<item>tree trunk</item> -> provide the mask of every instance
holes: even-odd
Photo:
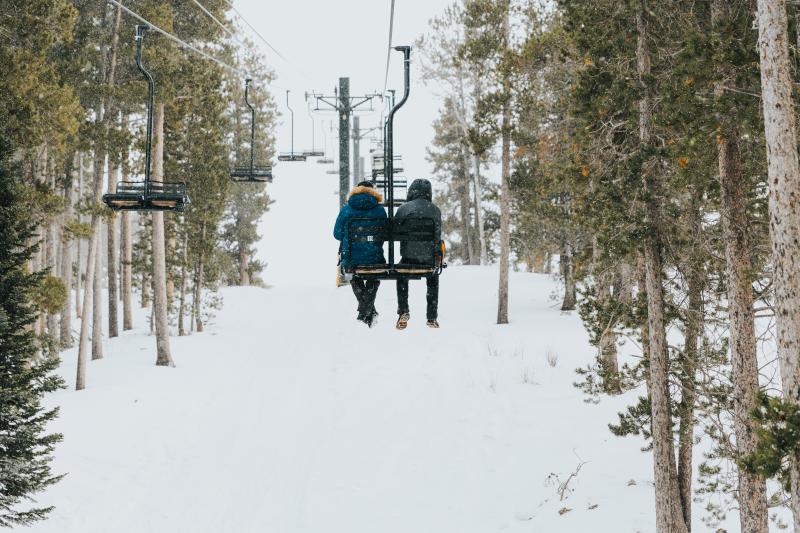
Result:
[[[596,237],[593,242],[593,271],[598,305],[603,311],[602,316],[608,316],[606,323],[601,324],[602,330],[598,344],[599,356],[603,371],[603,389],[608,393],[612,394],[620,392],[619,387],[619,380],[617,376],[619,369],[617,354],[617,338],[615,329],[617,324],[617,317],[608,315],[608,308],[613,300],[612,292],[613,278],[612,274],[602,269],[599,247]]]
[[[482,206],[481,159],[480,154],[476,153],[473,156],[473,185],[475,201],[475,216],[476,230],[478,234],[478,239],[480,254],[480,265],[488,265],[488,251],[485,233],[485,227]],[[479,73],[474,73],[473,80],[474,105],[477,107],[479,101],[482,97],[482,86]]]
[[[107,228],[107,265],[109,338],[119,336],[118,317],[118,277],[119,250],[117,222],[117,216],[112,212]],[[121,15],[121,8],[117,5],[115,20],[113,29],[107,80],[108,98],[108,107],[104,121],[104,139],[108,142],[111,121],[116,119],[117,113],[114,109],[113,91],[115,84],[115,79]],[[108,192],[116,192],[116,184],[118,177],[119,164],[117,160],[116,154],[110,154],[108,161]]]
[[[785,400],[796,405],[800,402],[800,282],[800,212],[797,201],[800,196],[800,166],[798,162],[797,143],[788,43],[787,17],[785,0],[758,0],[758,16],[762,95],[768,167],[770,230],[772,253],[777,348]],[[791,499],[796,531],[800,530],[800,452],[796,452],[791,461]]]
[[[643,165],[643,182],[647,197],[646,210],[650,235],[643,244],[644,252],[645,282],[647,294],[648,315],[650,387],[652,435],[654,461],[657,533],[688,533],[682,509],[675,461],[668,377],[668,348],[666,340],[663,287],[662,283],[663,267],[661,257],[662,242],[661,237],[661,185],[655,173],[656,169],[653,161],[645,161]],[[637,67],[639,79],[643,89],[642,97],[639,102],[639,133],[641,146],[645,148],[651,143],[652,101],[647,80],[651,73],[647,13],[647,0],[640,0],[636,20],[638,33],[637,42]]]
[[[688,303],[685,320],[685,336],[684,349],[680,359],[681,371],[679,379],[681,390],[681,400],[678,406],[679,429],[678,434],[678,457],[677,470],[679,491],[684,521],[688,530],[691,530],[691,510],[692,498],[694,427],[694,410],[696,398],[696,375],[699,356],[698,342],[703,333],[703,319],[704,315],[703,300],[703,292],[705,283],[703,257],[699,246],[702,236],[702,213],[700,209],[700,199],[693,193],[690,209],[691,242],[699,244],[692,249],[687,269]]]
[[[90,295],[95,275],[95,267],[96,263],[95,258],[98,252],[98,243],[100,232],[100,228],[99,217],[94,216],[92,222],[92,231],[90,241],[87,262],[86,282],[84,286],[84,291],[82,315],[78,355],[76,383],[76,390],[83,390],[86,385],[86,352],[88,348],[89,338],[89,316],[91,312],[90,305]]]
[[[121,283],[123,318],[123,330],[131,330],[133,327],[132,294],[132,288],[133,274],[132,270],[133,254],[133,240],[131,214],[129,211],[123,211],[121,217],[122,258],[121,263]],[[128,178],[128,156],[127,149],[123,152],[122,171],[122,178],[125,182]],[[122,129],[127,131],[127,115],[123,114],[122,121]]]
[[[187,275],[188,247],[188,232],[184,237],[180,276],[180,290],[178,316],[178,332],[179,336],[185,336],[186,334],[184,323],[186,297]]]
[[[758,404],[757,397],[759,389],[757,351],[753,305],[751,246],[748,231],[750,223],[746,208],[747,188],[741,165],[736,114],[734,110],[719,118],[719,129],[717,139],[722,231],[725,253],[730,329],[730,344],[733,379],[734,426],[737,452],[740,457],[754,453],[757,445],[751,414]],[[739,468],[739,490],[740,522],[742,530],[755,533],[768,533],[768,513],[765,480],[743,468]],[[713,0],[711,8],[712,27],[715,31],[726,26],[726,19],[729,15],[726,1]],[[726,78],[733,73],[723,65],[718,65],[718,80],[714,93],[718,99],[722,97]]]
[[[460,206],[461,228],[462,242],[465,246],[465,250],[467,255],[467,261],[469,265],[473,265],[477,264],[477,260],[474,243],[472,224],[470,213],[471,200],[470,195],[469,156],[465,149],[462,158],[460,161],[461,176],[459,180],[458,186]]]
[[[500,215],[500,266],[497,321],[498,324],[508,324],[509,265],[510,255],[510,158],[511,132],[511,88],[508,74],[504,74],[503,85],[503,94],[505,99],[502,109],[502,116],[501,135],[502,139],[501,164]],[[505,17],[504,34],[504,47],[508,47],[510,40],[510,0],[506,2],[507,10]]]
[[[73,268],[72,241],[62,232],[61,252],[62,256],[61,275],[67,289],[67,296],[60,320],[60,346],[64,349],[73,347],[72,328],[72,300]],[[75,197],[74,192],[78,174],[78,166],[80,162],[80,156],[75,152],[70,170],[67,175],[64,190],[66,205],[64,216],[65,223],[71,222],[74,216]]]
[[[119,336],[118,314],[119,310],[119,296],[118,292],[119,286],[118,274],[119,270],[119,259],[118,218],[113,212],[107,226],[107,273],[109,316],[109,338]],[[108,191],[112,193],[116,192],[116,184],[119,174],[119,164],[110,157],[109,164]]]
[[[204,275],[204,262],[202,253],[199,261],[195,283],[193,299],[194,309],[194,318],[196,330],[198,332],[204,332],[204,326],[201,317],[201,305],[202,287]]]
[[[203,332],[203,324],[201,318],[201,310],[202,300],[201,302],[203,280],[204,276],[204,255],[203,248],[201,247],[196,267],[196,271],[194,283],[193,306],[193,327],[196,327],[197,332]],[[206,235],[206,227],[203,223],[201,233],[201,242],[204,243]]]
[[[241,242],[238,249],[239,269],[240,278],[239,278],[241,286],[250,286],[250,281],[248,259],[248,252],[245,246]]]
[[[564,281],[564,286],[565,290],[561,308],[562,311],[571,311],[576,309],[576,288],[574,276],[574,270],[571,247],[566,242],[563,246],[559,261],[560,268]]]
[[[81,267],[82,261],[82,238],[75,238],[75,245],[77,250],[76,259],[75,304],[75,310],[76,318],[82,318],[81,292],[82,278],[82,271]],[[82,200],[84,188],[84,179],[83,153],[78,153],[78,182],[76,203]],[[78,222],[82,222],[83,217],[78,213]]]
[[[153,269],[154,317],[157,346],[157,355],[156,366],[175,366],[171,356],[169,335],[166,269],[166,246],[164,230],[164,212],[155,210],[152,214],[152,249]],[[153,181],[163,181],[164,175],[164,116],[165,108],[163,102],[156,105],[154,132],[156,137],[154,145],[153,172]]]
[[[129,212],[123,212],[121,216],[122,251],[123,255],[122,260],[122,296],[123,318],[123,330],[131,330],[133,327],[132,294],[132,242],[133,238],[132,233],[132,226]]]
[[[92,360],[103,359],[102,332],[102,254],[98,252],[92,257],[95,262],[94,269],[92,296],[93,303],[92,320]],[[102,145],[95,148],[94,175],[94,196],[96,204],[101,206],[104,180],[103,171],[105,163],[105,152]],[[102,220],[98,217],[93,217],[93,225],[97,224],[99,233],[102,229]],[[101,238],[98,233],[96,246],[99,250]],[[102,117],[102,108],[98,112]]]

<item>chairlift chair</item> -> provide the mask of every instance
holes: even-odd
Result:
[[[149,25],[136,25],[136,53],[135,57],[136,65],[148,83],[146,136],[145,151],[145,178],[143,182],[121,181],[117,186],[116,192],[104,194],[102,200],[110,208],[115,211],[183,211],[190,200],[187,194],[186,184],[182,182],[151,181],[151,157],[153,121],[154,79],[148,71],[142,66],[142,48],[145,32],[149,29]]]
[[[278,160],[284,162],[303,162],[307,161],[307,155],[300,152],[294,152],[294,114],[292,109],[289,104],[289,95],[290,91],[286,89],[286,102],[287,108],[290,112],[291,116],[291,152],[283,152],[278,155]]]
[[[429,218],[413,217],[395,218],[394,211],[396,203],[395,190],[403,180],[395,180],[394,161],[398,159],[393,153],[393,125],[394,115],[408,100],[410,89],[410,60],[411,48],[407,46],[399,46],[394,49],[404,54],[404,95],[401,101],[393,106],[386,121],[386,141],[382,158],[384,164],[383,179],[384,188],[387,194],[386,204],[388,215],[388,219],[364,218],[356,218],[350,221],[347,228],[348,243],[351,248],[354,242],[386,242],[388,246],[388,260],[386,264],[370,265],[359,265],[346,269],[341,273],[344,280],[356,279],[417,279],[440,274],[447,266],[444,261],[445,249],[444,241],[436,240],[435,221]],[[395,242],[423,242],[430,243],[430,260],[422,264],[404,264],[395,262]]]
[[[319,164],[333,164],[334,162],[335,161],[331,158],[326,157],[322,157],[317,160],[318,165]]]
[[[241,167],[235,167],[230,175],[231,181],[242,183],[260,183],[271,182],[273,178],[271,166],[255,166],[255,108],[249,103],[249,87],[252,80],[248,78],[245,81],[245,102],[251,113],[250,161],[249,166]]]

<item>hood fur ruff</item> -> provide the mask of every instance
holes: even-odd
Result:
[[[348,195],[348,199],[355,195],[360,194],[368,194],[372,196],[377,200],[379,204],[382,204],[384,200],[382,194],[375,189],[370,187],[363,186],[359,186],[351,190]]]

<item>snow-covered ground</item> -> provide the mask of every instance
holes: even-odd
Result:
[[[394,330],[394,284],[384,283],[379,294],[380,324],[371,330],[355,321],[355,300],[349,288],[333,287],[335,244],[329,235],[336,212],[335,176],[324,176],[320,165],[280,166],[270,190],[276,202],[263,221],[260,256],[270,262],[265,277],[271,288],[229,288],[221,291],[225,304],[205,333],[171,340],[176,369],[154,367],[154,339],[146,330],[144,312],[137,315],[136,329],[106,343],[107,358],[89,363],[87,391],[73,392],[76,350],[65,352],[61,371],[71,387],[47,399],[61,407],[61,416],[52,427],[66,436],[57,451],[54,469],[68,475],[38,500],[57,507],[51,518],[30,531],[61,533],[206,533],[474,533],[503,532],[641,533],[654,531],[651,456],[640,452],[641,440],[612,437],[607,426],[632,398],[605,399],[598,405],[587,404],[574,385],[574,369],[588,364],[594,355],[577,314],[562,314],[551,298],[556,283],[546,277],[515,272],[511,279],[511,325],[495,326],[497,271],[493,268],[453,267],[443,274],[440,314],[442,330],[424,327],[424,285],[412,283],[412,320],[407,331]]]

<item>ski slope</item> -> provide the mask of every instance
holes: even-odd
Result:
[[[424,327],[424,283],[411,283],[412,320],[406,332],[395,331],[394,283],[383,283],[378,297],[379,325],[371,330],[355,321],[355,300],[349,288],[333,287],[336,244],[330,235],[337,209],[336,176],[325,176],[322,165],[279,165],[269,193],[276,202],[261,224],[260,258],[270,263],[264,276],[269,288],[223,288],[224,306],[204,333],[171,339],[176,368],[155,367],[154,339],[147,331],[144,311],[136,315],[136,329],[106,342],[106,359],[89,363],[87,391],[74,392],[75,349],[64,353],[61,372],[71,387],[47,398],[62,411],[52,428],[66,436],[57,451],[53,469],[68,476],[38,499],[41,504],[57,506],[50,519],[29,531],[60,533],[226,533],[470,533],[513,532],[630,533],[654,531],[651,456],[640,452],[641,440],[612,437],[607,426],[632,398],[604,399],[598,406],[584,403],[582,393],[573,387],[575,368],[587,365],[594,355],[577,314],[562,314],[551,297],[558,286],[544,275],[511,274],[510,326],[495,326],[497,272],[494,268],[451,267],[442,275],[439,331]],[[560,498],[559,484],[570,481]]]

